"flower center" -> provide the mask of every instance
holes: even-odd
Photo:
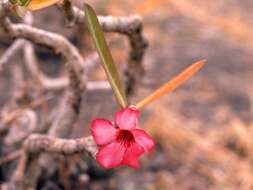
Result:
[[[117,136],[116,140],[121,143],[126,147],[129,147],[134,141],[134,137],[132,133],[128,130],[119,130],[117,134]]]

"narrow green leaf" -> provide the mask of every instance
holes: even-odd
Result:
[[[126,107],[127,105],[127,101],[125,93],[121,82],[115,65],[113,62],[112,56],[106,43],[104,35],[95,12],[94,11],[90,6],[86,4],[84,8],[85,16],[87,25],[95,44],[97,50],[101,59],[103,67],[106,73],[111,86],[118,102],[122,107]]]

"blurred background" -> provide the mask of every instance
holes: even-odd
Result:
[[[92,163],[96,169],[88,169],[88,181],[83,189],[100,190],[105,189],[128,190],[235,190],[253,190],[253,116],[252,111],[253,85],[253,66],[252,62],[253,44],[253,27],[252,14],[253,0],[223,0],[218,1],[198,0],[89,0],[88,3],[92,5],[99,15],[127,16],[133,14],[140,14],[143,18],[144,34],[149,43],[143,62],[145,69],[145,74],[139,82],[137,95],[131,100],[133,104],[147,95],[191,64],[201,59],[206,59],[208,62],[201,71],[182,86],[172,93],[142,109],[140,127],[144,128],[154,138],[157,143],[155,150],[150,156],[141,158],[141,168],[137,170],[126,168],[119,168],[112,172],[106,172],[97,168],[96,163]],[[84,57],[93,52],[94,48],[88,35],[78,27],[68,28],[64,27],[64,19],[58,8],[53,7],[35,12],[34,17],[34,25],[67,36],[80,50]],[[98,117],[113,119],[114,112],[118,109],[111,91],[92,92],[85,94],[85,101],[79,121],[73,132],[73,137],[80,137],[80,134],[89,135],[89,124],[92,119]],[[120,35],[111,33],[106,36],[115,61],[120,66],[126,64],[128,45],[126,38]],[[57,76],[61,70],[59,63],[59,58],[43,48],[37,48],[36,51],[39,58],[42,70],[50,76]],[[10,90],[8,80],[11,74],[7,72],[0,75],[1,107],[9,100]],[[89,78],[95,80],[101,80],[106,78],[102,67],[96,67],[95,71],[89,74]],[[85,2],[77,0],[73,1],[78,7]],[[1,48],[1,52],[9,45],[7,41]]]

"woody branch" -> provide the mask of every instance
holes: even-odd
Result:
[[[4,23],[5,28],[10,36],[17,38],[24,38],[36,43],[53,48],[56,52],[61,53],[66,60],[66,66],[69,71],[71,82],[70,87],[74,93],[71,93],[79,96],[78,97],[69,95],[68,102],[71,102],[69,108],[61,118],[65,119],[64,115],[68,114],[68,116],[75,115],[68,121],[60,122],[66,126],[63,133],[67,134],[68,130],[67,129],[69,125],[74,123],[73,122],[76,115],[72,113],[78,112],[81,98],[80,95],[83,92],[86,81],[82,74],[83,70],[82,66],[83,59],[78,52],[78,50],[67,40],[64,37],[57,34],[48,32],[25,24],[14,24],[5,18],[11,6],[7,1],[2,1],[0,6],[1,10],[1,23]],[[131,91],[129,86],[134,86],[133,83],[136,79],[138,72],[142,72],[142,68],[141,61],[145,50],[147,46],[147,42],[142,33],[142,21],[140,17],[136,15],[132,16],[126,17],[99,16],[99,20],[105,32],[117,32],[128,36],[132,48],[130,52],[127,72],[129,85],[127,85],[127,89]],[[70,4],[66,4],[66,0],[62,6],[67,18],[77,23],[80,23],[84,21],[84,12]],[[51,132],[60,128],[58,127],[52,127]],[[59,132],[52,132],[57,136]],[[66,135],[58,135],[62,137]]]
[[[84,68],[84,60],[75,46],[69,42],[66,38],[58,34],[50,32],[30,26],[27,24],[15,24],[10,21],[7,16],[11,11],[11,5],[6,0],[0,0],[0,21],[1,25],[5,30],[8,36],[18,39],[25,39],[37,44],[49,47],[57,53],[61,54],[65,59],[65,66],[68,72],[68,78],[64,83],[64,87],[69,86],[66,92],[62,106],[64,107],[63,109],[59,106],[59,114],[51,126],[47,135],[39,135],[31,134],[25,141],[23,145],[24,153],[21,158],[17,173],[21,173],[15,180],[22,181],[25,170],[23,170],[29,166],[24,166],[28,156],[29,157],[35,153],[47,152],[48,153],[71,154],[87,152],[94,156],[97,149],[91,137],[89,137],[78,139],[67,139],[71,133],[71,127],[77,119],[80,110],[82,95],[89,86],[84,71],[87,68]],[[104,17],[100,16],[99,20],[104,31],[109,32],[115,32],[123,34],[128,37],[131,47],[129,54],[128,63],[125,70],[127,81],[126,79],[126,84],[128,95],[131,95],[136,86],[136,82],[143,72],[142,61],[145,50],[147,46],[147,42],[142,33],[142,21],[140,17],[136,15],[133,16],[125,17],[114,17],[108,16]],[[85,20],[83,12],[77,8],[69,4],[64,10],[67,19],[74,21],[74,23],[81,23]],[[23,47],[24,40],[21,44],[16,45],[9,51],[14,52]],[[12,52],[7,57],[3,62],[9,59]],[[64,4],[62,6],[64,9]]]

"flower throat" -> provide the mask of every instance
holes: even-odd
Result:
[[[128,130],[119,130],[117,134],[116,140],[121,143],[126,147],[129,147],[134,141],[135,140],[133,134]]]

